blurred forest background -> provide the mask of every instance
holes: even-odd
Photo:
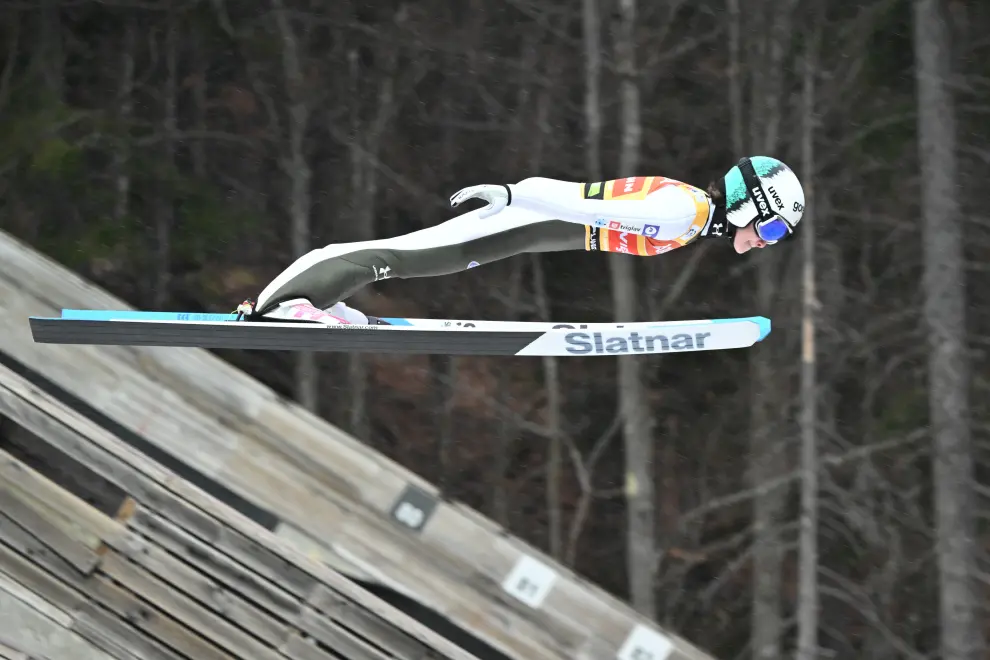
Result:
[[[767,315],[775,322],[769,340],[750,350],[657,357],[571,360],[223,353],[223,357],[328,418],[722,658],[987,658],[990,453],[990,294],[986,285],[990,250],[990,3],[937,0],[250,0],[0,0],[0,226],[142,309],[231,311],[302,252],[328,243],[392,236],[451,218],[447,197],[466,184],[512,182],[534,175],[581,181],[658,174],[705,186],[746,154],[772,154],[788,162],[804,179],[809,202],[799,240],[742,257],[711,241],[653,258],[580,253],[519,257],[443,279],[380,282],[348,302],[370,314],[559,321],[683,319]]]

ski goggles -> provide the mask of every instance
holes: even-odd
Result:
[[[754,228],[759,238],[769,243],[774,243],[785,238],[793,233],[793,228],[784,218],[772,210],[768,196],[761,183],[749,158],[745,157],[737,164],[743,176],[748,195],[753,202],[760,216],[754,223]]]
[[[769,219],[761,219],[754,223],[754,229],[759,238],[769,243],[774,243],[785,238],[792,233],[791,226],[781,217],[776,215]]]

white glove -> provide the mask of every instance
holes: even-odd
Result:
[[[511,203],[511,193],[507,185],[500,184],[482,184],[461,189],[450,198],[451,207],[456,207],[465,201],[475,198],[486,201],[487,205],[479,210],[479,218],[484,219],[496,214]]]

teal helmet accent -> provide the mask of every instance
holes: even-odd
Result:
[[[754,156],[744,158],[725,174],[724,179],[726,218],[732,228],[743,228],[755,221],[775,216],[782,218],[793,232],[804,214],[805,200],[803,188],[796,174],[781,161],[771,157]]]

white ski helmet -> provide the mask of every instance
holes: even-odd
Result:
[[[726,217],[732,228],[743,228],[756,221],[758,232],[763,229],[768,236],[760,235],[772,242],[791,235],[802,217],[805,206],[805,198],[803,188],[795,173],[784,163],[774,158],[763,156],[743,157],[724,177]]]

